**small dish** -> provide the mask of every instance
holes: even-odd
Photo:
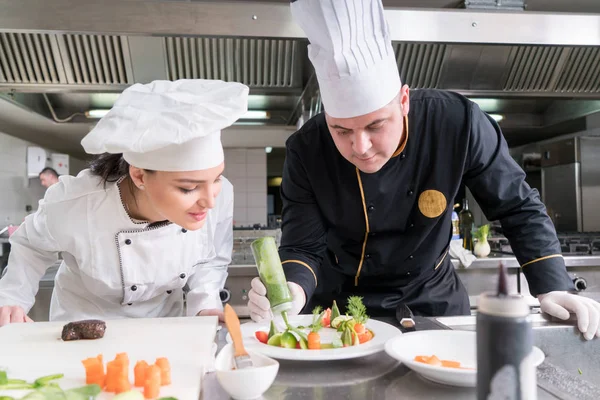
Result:
[[[261,397],[263,393],[267,391],[274,381],[279,369],[279,362],[273,359],[250,350],[248,351],[253,363],[253,367],[235,370],[233,367],[233,348],[232,344],[226,344],[216,357],[215,364],[217,379],[225,391],[235,400],[253,400]]]
[[[428,380],[448,385],[466,387],[475,387],[477,382],[477,366],[476,333],[469,331],[436,330],[420,331],[406,333],[389,340],[386,344],[385,350],[387,354],[396,359]],[[434,354],[441,359],[458,361],[466,369],[450,368],[426,364],[414,360],[415,356],[429,356]],[[539,348],[533,347],[531,357],[533,365],[537,367],[544,361],[545,355]]]

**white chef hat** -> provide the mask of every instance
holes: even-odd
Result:
[[[364,115],[382,108],[397,96],[401,88],[401,83],[397,63],[390,39],[388,26],[384,16],[381,0],[292,0],[291,9],[293,17],[306,34],[310,42],[308,54],[315,70],[325,111],[330,115],[337,118],[346,118]]]
[[[89,154],[122,153],[125,160],[130,164],[140,168],[161,171],[190,171],[208,169],[223,163],[224,157],[221,141],[221,130],[231,125],[247,111],[248,87],[241,83],[197,79],[191,80],[164,81],[160,80],[145,84],[135,84],[123,91],[110,111],[98,123],[95,127],[80,143]]]

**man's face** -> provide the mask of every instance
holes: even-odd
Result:
[[[47,188],[54,184],[58,182],[58,179],[51,173],[44,173],[40,175],[40,179],[41,185]]]
[[[403,136],[403,120],[409,111],[409,86],[404,85],[397,97],[384,107],[371,113],[361,116],[349,118],[334,118],[326,114],[326,120],[335,145],[344,158],[354,165],[361,171],[365,173],[374,173],[380,170],[390,159],[398,147]]]

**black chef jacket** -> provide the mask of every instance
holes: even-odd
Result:
[[[280,255],[288,281],[297,282],[307,294],[306,312],[318,303],[327,308],[335,298],[342,306],[349,295],[361,295],[372,317],[392,314],[398,303],[406,303],[416,315],[438,316],[469,314],[469,302],[467,294],[450,261],[449,250],[453,201],[462,182],[469,188],[489,220],[499,220],[526,277],[533,295],[556,290],[573,290],[573,285],[567,274],[554,227],[537,192],[525,182],[525,173],[511,157],[499,126],[474,103],[456,93],[433,90],[412,90],[410,98],[410,112],[405,121],[405,136],[394,155],[377,173],[365,174],[341,156],[334,144],[322,113],[314,117],[288,139],[281,190],[283,204]]]

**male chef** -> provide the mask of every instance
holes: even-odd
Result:
[[[325,111],[310,120],[288,140],[281,190],[283,205],[280,255],[294,301],[293,312],[309,312],[314,305],[330,306],[333,300],[343,305],[350,295],[361,295],[371,317],[393,315],[398,304],[405,303],[416,315],[439,316],[470,314],[469,299],[448,255],[451,232],[452,204],[462,182],[469,188],[489,220],[499,220],[526,277],[531,293],[539,298],[543,312],[565,320],[571,312],[577,315],[579,328],[587,339],[599,335],[600,303],[568,292],[575,289],[567,273],[554,227],[537,192],[525,182],[525,173],[513,160],[497,123],[466,98],[455,93],[435,90],[411,90],[402,85],[381,0],[298,0],[291,3],[292,15],[310,40],[309,57],[315,69]],[[249,304],[252,318],[256,321],[271,317],[265,286],[258,277],[253,281]]]

